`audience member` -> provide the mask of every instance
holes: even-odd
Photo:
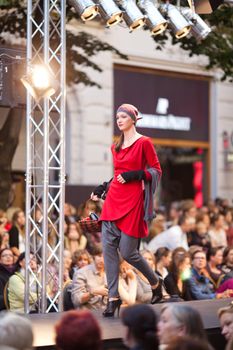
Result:
[[[9,231],[9,244],[14,254],[14,255],[19,256],[20,254],[21,253],[25,251],[25,216],[23,211],[19,209],[20,210],[16,210],[12,217],[12,226],[10,230]]]
[[[81,250],[86,248],[87,242],[87,238],[83,235],[80,227],[78,223],[74,222],[68,224],[67,229],[65,236],[64,245],[65,249],[68,249],[71,253],[72,254],[77,250]]]
[[[102,350],[101,334],[101,330],[99,325],[95,317],[90,311],[86,310],[72,310],[65,312],[61,319],[55,327],[56,334],[55,339],[56,345],[59,350]]]
[[[225,230],[226,232],[228,245],[233,245],[233,208],[227,208],[226,210],[225,208],[224,214],[225,226]]]
[[[152,296],[151,285],[150,285],[148,280],[147,279],[140,271],[136,270],[137,280],[137,302],[142,303],[150,303],[151,301]],[[141,254],[147,261],[150,267],[155,271],[155,258],[152,252],[151,252],[147,250],[143,250],[142,249]]]
[[[232,272],[232,278],[233,276],[233,245],[225,248],[223,252],[223,264],[222,269],[223,273],[227,274],[231,272]]]
[[[14,259],[13,253],[12,252],[9,248],[5,248],[0,251],[0,310],[2,310],[6,309],[6,307],[4,299],[4,290],[7,283],[9,279],[13,274],[15,270]]]
[[[189,218],[183,215],[179,218],[178,225],[174,226],[173,226],[167,230],[161,233],[151,240],[148,245],[148,249],[154,253],[158,248],[162,247],[166,247],[171,250],[173,250],[178,247],[182,247],[186,250],[188,250],[188,247],[187,234],[190,230],[191,226]]]
[[[218,316],[220,323],[220,324],[222,331],[221,331],[226,340],[229,341],[233,335],[233,304],[232,302],[229,306],[223,307],[218,310]]]
[[[173,298],[179,298],[183,300],[192,300],[190,293],[190,289],[188,286],[188,282],[191,274],[190,270],[191,268],[190,257],[188,252],[181,252],[174,255],[172,259],[170,271],[164,280],[165,287],[168,294]]]
[[[31,324],[29,320],[21,315],[9,312],[4,311],[0,313],[0,346],[1,350],[3,349],[3,346],[8,346],[18,350],[28,350],[32,349],[33,339],[33,334]]]
[[[143,239],[142,241],[146,243],[148,243],[144,245],[146,247],[149,242],[155,237],[166,229],[166,217],[162,213],[158,213],[154,219],[152,221],[149,228],[149,232],[148,237],[144,238]]]
[[[211,221],[211,227],[208,233],[210,237],[211,246],[214,247],[226,247],[227,245],[227,240],[226,233],[224,229],[224,216],[220,214],[216,214],[212,216]]]
[[[9,235],[7,229],[6,230],[7,220],[6,215],[4,211],[0,210],[0,250],[4,249],[5,248],[9,248]]]
[[[127,262],[123,259],[120,264],[119,271],[120,271],[119,276],[119,294],[120,298],[122,301],[123,305],[129,306],[134,304],[136,300],[137,290],[137,281],[135,272],[133,271],[133,267]]]
[[[191,277],[189,281],[190,294],[194,300],[200,300],[229,297],[229,293],[230,292],[226,291],[224,293],[220,293],[216,294],[214,290],[214,286],[206,275],[205,271],[206,267],[206,256],[205,252],[201,250],[198,251],[198,250],[193,253],[192,260],[192,264]]]
[[[122,322],[126,329],[123,339],[124,344],[131,350],[157,350],[159,345],[156,333],[157,325],[157,317],[155,313],[152,308],[148,305],[144,304],[139,304],[128,307],[123,310],[121,317]]]
[[[210,248],[207,254],[207,263],[206,270],[208,274],[209,279],[210,279],[216,289],[219,284],[220,279],[223,274],[221,267],[223,260],[223,253],[222,248],[214,247],[216,248],[211,247],[213,248]]]
[[[10,309],[11,311],[24,312],[25,288],[25,254],[24,252],[20,254],[16,263],[16,272],[9,278],[8,285],[8,297]],[[38,296],[37,293],[37,287],[36,283],[30,283],[29,299],[29,303],[31,312],[35,312],[37,309]],[[35,257],[30,253],[30,267],[32,271],[36,274],[37,270],[37,265]]]
[[[164,247],[160,247],[162,248],[158,248],[154,255],[155,255],[156,271],[156,273],[160,275],[163,279],[167,276],[168,272],[168,269],[170,265],[172,257],[172,253],[171,252],[168,248]]]
[[[204,345],[204,343],[208,344],[207,337],[205,333],[202,320],[198,311],[191,307],[190,306],[178,303],[170,303],[163,306],[162,305],[160,319],[158,325],[158,336],[163,349],[167,349],[167,346],[172,343],[173,338],[178,336],[180,337],[185,336],[189,336],[193,339],[197,339],[201,340]]]
[[[201,247],[206,251],[208,251],[211,246],[206,224],[202,221],[201,221],[196,224],[196,229],[189,234],[188,236],[188,240],[189,246],[191,246],[196,245]]]
[[[75,223],[77,219],[76,211],[74,207],[71,204],[66,202],[65,204],[64,202],[64,216],[66,224]]]
[[[74,252],[72,256],[72,260],[70,272],[70,277],[73,278],[74,272],[79,269],[92,263],[92,258],[91,256],[86,249],[81,249],[83,250],[78,250]]]
[[[77,270],[74,274],[73,278],[72,291],[72,301],[75,308],[82,307],[93,309],[97,309],[102,307],[106,305],[106,298],[108,294],[108,290],[106,286],[106,278],[104,270],[104,263],[102,251],[103,250],[99,249],[94,252],[93,259],[93,263]]]

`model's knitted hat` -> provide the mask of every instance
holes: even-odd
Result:
[[[118,108],[117,113],[122,112],[126,113],[128,115],[132,118],[132,120],[136,122],[137,120],[142,119],[142,116],[139,115],[139,111],[138,110],[134,105],[130,104],[123,104]]]

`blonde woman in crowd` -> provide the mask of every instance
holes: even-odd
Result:
[[[231,302],[231,304],[229,306],[223,307],[218,310],[218,317],[220,322],[221,330],[222,335],[224,336],[227,342],[228,342],[232,339],[233,335],[233,302]]]
[[[64,244],[66,250],[67,249],[73,254],[75,251],[85,249],[87,244],[87,238],[83,235],[80,227],[78,223],[74,222],[68,224],[67,229],[65,236],[65,240]]]
[[[119,288],[119,294],[122,301],[123,305],[129,306],[134,304],[136,302],[137,288],[137,280],[136,275],[133,270],[133,267],[128,263],[124,260],[122,260],[120,264]]]
[[[147,279],[140,271],[136,270],[137,278],[137,302],[142,303],[150,303],[152,295],[151,287]],[[153,271],[155,271],[155,258],[153,254],[153,253],[148,250],[143,250],[142,249],[141,254],[148,264]]]

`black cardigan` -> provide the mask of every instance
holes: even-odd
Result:
[[[178,296],[184,300],[186,301],[191,300],[192,300],[191,294],[190,294],[188,286],[189,284],[188,280],[183,281],[183,287],[181,292],[178,287],[174,275],[170,271],[164,280],[164,282],[166,290],[170,296]]]

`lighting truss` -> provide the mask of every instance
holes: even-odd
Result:
[[[36,289],[38,296],[38,312],[49,312],[51,308],[57,311],[62,311],[63,260],[63,254],[64,204],[65,166],[65,88],[66,84],[65,77],[66,56],[65,23],[66,0],[27,0],[27,46],[28,74],[31,65],[42,64],[46,65],[54,79],[59,82],[55,95],[37,100],[33,99],[27,92],[27,154],[26,177],[26,261],[25,312],[30,313],[30,292],[32,284]],[[30,252],[36,256],[38,264],[37,274],[32,272],[30,266]],[[56,286],[55,293],[51,294],[51,286]],[[40,212],[40,219],[35,215]]]

